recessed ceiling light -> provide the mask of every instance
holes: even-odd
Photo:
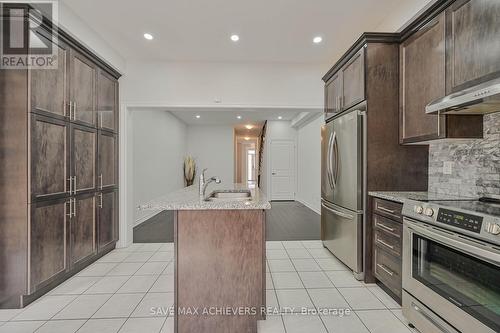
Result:
[[[279,116],[278,119],[281,120],[284,118],[281,116]]]
[[[317,36],[313,38],[313,42],[316,44],[318,44],[322,42],[323,38],[321,36]]]
[[[202,117],[200,115],[196,115],[196,118],[199,119]]]
[[[242,116],[238,115],[237,118],[238,119],[242,119]]]
[[[253,125],[246,125],[245,127],[249,130],[251,130],[253,127]]]
[[[238,35],[234,34],[232,35],[230,36],[232,37],[230,37],[233,42],[235,42],[239,41],[240,37]]]
[[[251,139],[248,137],[243,138],[247,141],[249,141]]]
[[[153,35],[149,33],[146,33],[143,35],[145,39],[149,40],[153,40],[154,39]]]

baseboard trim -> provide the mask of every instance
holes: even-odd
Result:
[[[306,201],[299,198],[296,198],[296,201],[299,202],[308,208],[312,210],[318,214],[321,215],[321,210],[320,210],[316,208],[311,204]]]

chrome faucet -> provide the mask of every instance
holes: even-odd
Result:
[[[214,182],[217,184],[220,184],[221,182],[220,178],[214,177],[209,178],[211,179],[205,180],[205,173],[207,169],[205,169],[207,168],[203,169],[199,177],[199,195],[201,199],[205,199],[205,195],[207,186],[211,183]]]

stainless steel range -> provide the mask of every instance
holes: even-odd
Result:
[[[403,208],[404,221],[403,244],[403,314],[420,332],[460,332],[465,333],[500,332],[500,203],[484,202],[480,200],[470,201],[430,201],[426,202],[410,200],[406,201]]]

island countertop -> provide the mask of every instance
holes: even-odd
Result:
[[[200,199],[197,184],[190,186],[170,193],[164,196],[155,199],[143,204],[139,205],[138,210],[266,210],[271,208],[271,205],[263,193],[257,188],[250,188],[246,185],[242,184],[224,184],[216,189],[221,190],[234,191],[249,190],[251,193],[251,199],[247,200],[233,200],[207,201]],[[213,191],[209,188],[207,191],[207,196]]]

